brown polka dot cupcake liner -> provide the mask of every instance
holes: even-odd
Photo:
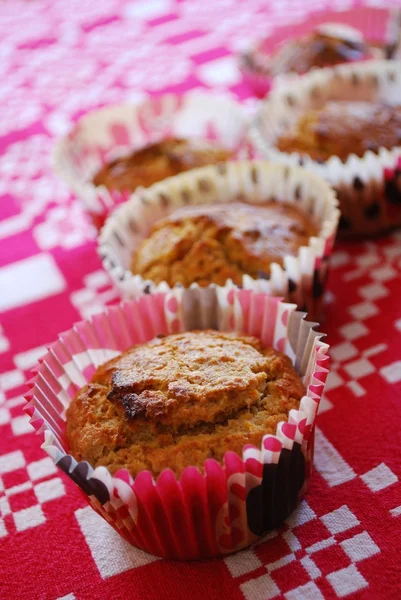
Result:
[[[116,206],[127,200],[131,192],[127,190],[110,190],[104,185],[95,185],[92,180],[98,171],[108,162],[126,155],[149,144],[158,142],[166,138],[177,137],[209,141],[221,146],[239,156],[248,157],[246,137],[247,120],[241,106],[229,97],[196,90],[180,96],[172,94],[150,97],[140,102],[108,106],[91,112],[82,117],[71,132],[57,142],[53,155],[53,164],[56,173],[80,199],[98,228],[102,226],[106,218]]]
[[[80,487],[92,507],[129,543],[147,552],[170,559],[189,560],[224,555],[250,545],[271,529],[280,526],[295,508],[307,490],[312,467],[315,420],[327,375],[327,346],[313,323],[305,321],[303,313],[295,310],[295,306],[266,295],[247,290],[223,289],[176,289],[163,294],[146,295],[118,306],[109,307],[107,311],[75,325],[71,330],[61,334],[38,365],[33,378],[29,383],[26,410],[46,452],[60,469]],[[202,470],[187,466],[178,478],[167,468],[154,479],[149,471],[142,471],[134,478],[124,468],[112,475],[106,467],[93,468],[88,462],[78,462],[69,452],[66,440],[66,410],[79,389],[89,382],[98,366],[135,344],[153,339],[156,335],[210,328],[225,331],[240,331],[259,338],[263,346],[269,346],[288,354],[303,382],[306,391],[298,409],[289,411],[288,420],[279,423],[275,434],[264,435],[260,447],[245,445],[241,456],[227,451],[222,462],[207,458]]]
[[[282,152],[275,146],[278,138],[292,131],[299,117],[308,110],[319,108],[329,101],[370,101],[397,102],[401,96],[401,64],[396,61],[379,60],[355,63],[315,71],[298,78],[274,91],[262,104],[250,127],[250,138],[259,155],[286,165],[301,165],[327,181],[337,192],[341,213],[338,232],[340,238],[372,237],[401,225],[401,203],[391,187],[391,172],[396,170],[398,159],[401,154],[401,145],[389,150],[380,147],[376,154],[369,150],[361,157],[351,154],[344,162],[336,155],[323,162],[318,162],[306,155]]]
[[[127,202],[117,209],[107,221],[98,238],[98,251],[105,269],[111,276],[123,298],[129,299],[143,293],[165,292],[171,289],[167,282],[155,283],[131,272],[130,267],[132,256],[155,222],[185,205],[204,205],[227,204],[238,201],[257,205],[272,199],[292,204],[311,217],[318,227],[317,237],[311,237],[307,246],[301,246],[296,256],[284,256],[283,266],[273,262],[269,274],[261,274],[258,280],[244,274],[241,287],[251,289],[282,297],[296,304],[313,318],[319,318],[329,263],[339,218],[338,204],[332,189],[321,179],[299,167],[290,167],[266,161],[237,161],[203,168],[184,173],[134,193]],[[225,286],[230,288],[235,285],[229,279]]]

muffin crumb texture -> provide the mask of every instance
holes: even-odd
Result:
[[[274,262],[283,265],[285,255],[295,256],[301,246],[308,246],[310,236],[317,235],[317,229],[310,218],[293,205],[276,201],[270,201],[260,205],[240,203],[221,204],[186,207],[179,209],[166,218],[155,223],[149,235],[139,246],[133,257],[131,267],[132,272],[156,283],[167,282],[171,287],[178,283],[187,287],[194,283],[204,287],[212,283],[224,285],[229,278],[239,286],[245,273],[256,279],[270,272],[270,265]]]
[[[377,154],[381,146],[388,149],[401,145],[401,106],[381,103],[342,101],[328,103],[320,109],[308,111],[300,117],[293,132],[278,139],[277,147],[284,152],[296,152],[309,155],[313,160],[326,161],[332,156],[337,156],[344,162],[351,153],[361,157],[369,150]]]
[[[147,187],[166,178],[188,170],[228,160],[233,157],[232,152],[203,140],[189,140],[177,138],[168,138],[159,142],[151,144],[106,164],[97,172],[93,179],[94,185],[98,186],[103,185],[110,190],[129,191],[134,191],[138,186]]]
[[[288,357],[271,348],[262,348],[260,340],[246,335],[206,330],[169,335],[132,348],[98,368],[90,383],[80,390],[67,410],[67,438],[71,452],[77,460],[86,460],[94,467],[104,465],[113,473],[124,467],[134,476],[146,468],[156,476],[165,468],[171,468],[178,477],[184,468],[191,465],[202,470],[205,459],[213,458],[222,463],[225,452],[232,451],[241,455],[244,444],[253,444],[259,448],[263,435],[276,433],[277,424],[288,419],[290,409],[297,409],[305,389]]]

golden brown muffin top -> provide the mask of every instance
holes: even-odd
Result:
[[[285,42],[270,56],[266,56],[261,53],[255,57],[256,66],[272,75],[293,73],[302,74],[313,68],[321,68],[372,57],[372,52],[359,33],[351,28],[335,24],[328,24],[316,30],[310,34],[297,39]]]
[[[271,348],[263,348],[259,339],[242,334],[204,330],[170,335],[136,346],[98,368],[90,383],[79,392],[67,411],[67,436],[71,451],[77,460],[88,460],[92,466],[107,465],[113,473],[124,466],[134,475],[144,469],[150,469],[155,475],[168,466],[178,475],[186,466],[193,465],[202,468],[204,461],[212,457],[220,461],[229,449],[240,454],[246,443],[259,445],[264,434],[276,432],[277,423],[288,418],[289,409],[298,408],[304,387],[289,358]]]
[[[279,138],[277,145],[280,150],[287,152],[296,152],[307,154],[314,160],[324,161],[332,156],[336,156],[345,161],[350,154],[355,154],[361,158],[367,150],[377,153],[380,147],[390,149],[401,144],[401,106],[393,106],[383,103],[341,101],[327,103],[323,108],[316,110],[310,110],[300,117],[294,133],[286,136]]]
[[[190,206],[179,209],[166,218],[155,223],[147,239],[143,241],[136,251],[132,261],[132,272],[157,283],[165,281],[171,286],[180,283],[187,287],[196,282],[201,286],[206,286],[212,283],[223,285],[230,278],[237,284],[241,284],[243,273],[255,278],[262,274],[269,274],[272,261],[282,265],[284,256],[289,255],[296,255],[300,247],[308,244],[309,238],[317,233],[317,229],[309,218],[293,205],[275,201],[269,201],[262,205],[254,205],[242,203]]]
[[[166,178],[188,170],[232,159],[232,152],[203,141],[172,138],[151,144],[124,157],[119,158],[103,166],[93,178],[93,183],[97,186],[103,185],[111,190],[132,191],[139,186],[147,187]]]

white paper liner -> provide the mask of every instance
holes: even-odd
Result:
[[[280,152],[275,146],[278,137],[290,132],[301,115],[308,110],[319,108],[326,102],[332,100],[379,101],[394,103],[401,102],[401,66],[398,62],[381,60],[355,63],[314,71],[301,77],[294,78],[291,83],[284,84],[274,91],[262,104],[250,128],[250,138],[259,153],[267,158],[288,165],[302,165],[325,179],[338,193],[342,215],[338,233],[344,237],[376,234],[401,224],[401,209],[397,218],[389,208],[385,193],[385,170],[394,167],[401,152],[401,146],[390,150],[380,148],[378,154],[368,151],[361,157],[351,154],[344,163],[337,156],[333,156],[323,163],[318,163],[305,154]]]
[[[80,119],[74,129],[57,143],[53,155],[54,170],[80,198],[89,212],[94,216],[97,224],[101,225],[108,213],[118,204],[127,199],[129,194],[116,190],[110,191],[104,186],[96,186],[90,181],[106,161],[127,154],[148,144],[173,136],[208,140],[235,152],[240,156],[248,156],[246,148],[246,133],[247,121],[241,106],[229,97],[198,90],[180,96],[168,94],[157,97],[150,97],[139,103],[108,106],[89,113]]]
[[[235,551],[255,541],[265,530],[278,525],[286,518],[305,492],[311,472],[315,418],[327,375],[327,344],[323,343],[315,324],[304,320],[304,314],[296,311],[294,305],[284,303],[275,298],[245,290],[181,290],[164,295],[147,295],[120,306],[109,307],[105,313],[75,325],[73,329],[60,335],[36,369],[36,374],[31,382],[26,410],[37,433],[44,437],[43,448],[60,468],[81,487],[94,509],[100,514],[130,543],[157,555],[178,559],[204,558]],[[89,381],[98,366],[134,344],[152,339],[155,335],[210,327],[225,331],[241,331],[258,337],[264,346],[272,346],[289,356],[303,380],[306,390],[299,409],[290,411],[288,421],[279,423],[275,435],[265,435],[259,448],[245,445],[242,457],[228,451],[222,465],[211,459],[206,461],[203,474],[193,467],[187,467],[178,479],[167,469],[154,480],[148,471],[141,472],[133,479],[125,469],[112,476],[106,467],[93,468],[86,462],[78,462],[68,453],[65,437],[65,411],[80,387]]]
[[[98,250],[104,266],[112,278],[124,298],[133,298],[142,293],[171,290],[166,282],[158,284],[134,274],[129,270],[133,252],[148,234],[155,221],[168,215],[182,205],[229,203],[237,200],[258,204],[272,198],[295,205],[313,218],[319,229],[319,236],[310,238],[308,246],[301,247],[297,256],[285,256],[283,267],[276,263],[272,264],[269,278],[256,280],[247,275],[243,277],[242,287],[266,292],[273,295],[285,297],[317,318],[326,278],[328,262],[332,249],[339,217],[338,203],[332,190],[323,180],[298,167],[289,167],[264,161],[241,161],[227,163],[223,165],[205,167],[170,178],[132,195],[128,202],[119,207],[107,221],[98,238]],[[226,285],[231,288],[234,284],[229,280]]]

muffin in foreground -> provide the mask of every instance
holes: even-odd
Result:
[[[96,174],[93,179],[93,185],[98,186],[104,186],[111,191],[115,190],[133,192],[138,186],[147,187],[166,178],[191,169],[228,160],[234,156],[232,152],[216,145],[202,140],[194,139],[167,138],[158,142],[146,146],[105,164]]]
[[[223,555],[247,546],[286,519],[307,491],[311,473],[315,419],[327,374],[326,364],[328,345],[322,342],[322,334],[294,306],[267,295],[242,289],[176,289],[173,293],[145,295],[119,306],[114,306],[60,335],[40,364],[31,385],[26,409],[48,455],[82,490],[93,508],[128,542],[155,555],[184,560]],[[74,454],[84,451],[90,460],[77,460]],[[68,413],[68,437],[75,453],[70,453],[66,434]],[[134,441],[130,456],[123,447]],[[108,460],[109,466],[95,466],[104,460]]]
[[[156,339],[132,348],[98,368],[90,383],[78,392],[67,412],[67,437],[72,454],[78,460],[86,460],[93,466],[107,466],[112,474],[124,467],[133,477],[146,468],[156,477],[167,467],[179,477],[186,466],[196,466],[202,473],[206,459],[213,458],[221,464],[227,450],[241,455],[245,444],[260,446],[263,435],[275,433],[279,422],[287,421],[290,409],[298,409],[305,389],[289,358],[272,348],[263,348],[259,339],[245,335],[207,330],[179,333]]]
[[[140,245],[134,254],[131,266],[132,272],[157,284],[166,281],[171,288],[178,283],[188,287],[194,283],[204,287],[211,284],[224,285],[229,280],[240,286],[244,275],[248,275],[255,279],[269,275],[272,262],[283,266],[284,256],[296,256],[300,247],[307,246],[311,237],[317,235],[317,227],[310,218],[295,206],[283,202],[269,201],[262,204],[254,205],[242,203],[219,204],[210,206],[183,207],[170,215],[154,224],[149,235]]]
[[[300,164],[324,178],[336,191],[340,206],[339,238],[367,238],[383,233],[401,225],[401,203],[399,197],[388,193],[387,175],[394,168],[401,153],[401,64],[397,61],[383,60],[362,62],[314,71],[274,91],[262,105],[250,129],[252,141],[263,156],[287,165]]]

